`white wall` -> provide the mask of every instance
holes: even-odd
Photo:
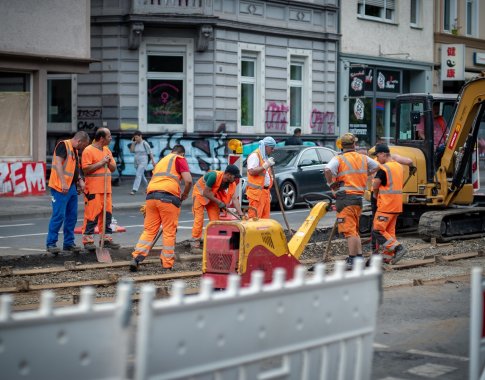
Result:
[[[10,53],[85,59],[90,59],[90,0],[0,0],[0,51]]]
[[[345,54],[353,54],[379,57],[379,44],[383,54],[402,53],[409,53],[411,61],[426,62],[433,62],[433,2],[429,0],[422,0],[422,19],[419,28],[410,26],[410,1],[396,1],[395,23],[387,23],[358,18],[357,11],[357,0],[344,0],[341,9],[341,52]],[[397,55],[391,57],[399,59],[404,57]]]

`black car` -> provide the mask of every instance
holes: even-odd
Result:
[[[277,147],[270,156],[274,157],[276,163],[274,169],[276,180],[275,184],[280,190],[284,207],[286,210],[290,210],[298,203],[304,201],[305,194],[312,193],[323,193],[330,196],[331,192],[324,175],[324,170],[327,163],[338,153],[332,149],[316,146],[285,146]],[[243,203],[248,203],[245,193],[248,178],[242,178],[242,199]],[[271,201],[272,205],[277,204],[278,201],[274,186],[271,190]]]

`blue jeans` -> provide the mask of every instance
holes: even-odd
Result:
[[[64,223],[63,234],[64,232],[64,241],[63,248],[67,248],[74,245],[74,229],[77,221],[78,201],[78,196],[76,186],[73,184],[66,195],[51,188],[52,204],[52,215],[50,220],[48,233],[46,243],[47,247],[51,246],[55,246],[58,240],[59,230]]]

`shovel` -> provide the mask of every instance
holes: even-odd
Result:
[[[97,261],[103,263],[112,263],[112,259],[110,255],[109,249],[104,248],[104,241],[106,225],[106,211],[107,189],[107,163],[104,166],[104,183],[103,206],[103,212],[102,229],[102,233],[100,230],[100,236],[101,240],[100,247],[96,247],[96,253]]]

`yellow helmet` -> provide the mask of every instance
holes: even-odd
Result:
[[[341,138],[338,138],[336,141],[336,148],[338,149],[342,149],[342,145]]]

